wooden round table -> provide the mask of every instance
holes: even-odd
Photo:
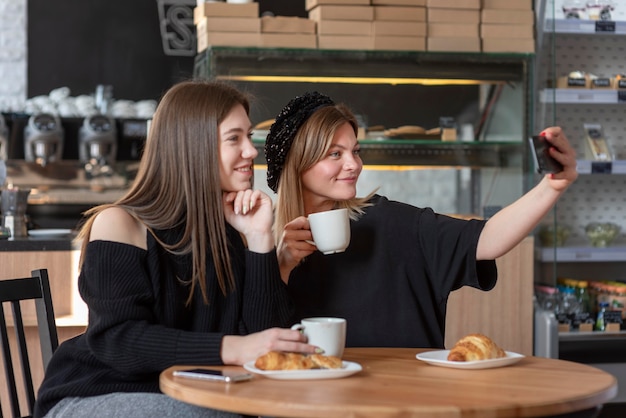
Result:
[[[189,366],[174,366],[161,373],[160,388],[166,394],[182,401],[201,406],[244,414],[280,417],[343,417],[348,416],[371,417],[390,417],[405,416],[430,418],[465,417],[530,417],[556,415],[592,409],[612,399],[617,394],[617,381],[611,374],[584,364],[538,357],[527,357],[513,365],[499,368],[474,370],[454,369],[430,365],[416,359],[416,354],[427,350],[407,348],[347,348],[343,356],[344,360],[360,363],[362,372],[344,378],[323,380],[277,380],[257,375],[250,381],[239,383],[228,383],[201,381],[172,376],[172,371]],[[212,367],[243,371],[237,366]]]

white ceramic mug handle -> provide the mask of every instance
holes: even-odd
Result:
[[[311,240],[303,240],[306,242],[312,245],[316,246],[315,242]]]
[[[300,324],[296,324],[291,327],[292,330],[298,330],[302,332],[305,328],[304,325]]]

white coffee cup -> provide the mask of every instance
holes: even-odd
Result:
[[[345,251],[350,242],[350,222],[347,208],[342,208],[328,211],[313,213],[308,216],[308,219],[313,237],[313,242],[323,254],[331,254]]]
[[[299,330],[307,336],[309,344],[322,348],[324,351],[323,355],[342,357],[345,346],[347,322],[344,318],[326,317],[315,317],[302,319],[299,324],[293,325],[291,329]]]

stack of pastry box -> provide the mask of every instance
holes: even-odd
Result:
[[[425,50],[426,28],[426,0],[306,0],[306,8],[309,18],[317,23],[318,45],[319,49],[394,50],[408,50],[421,51]]]
[[[245,3],[206,2],[198,1],[197,5],[194,11],[194,21],[197,33],[197,51],[201,52],[211,46],[298,48],[317,48],[316,26],[314,21],[305,18],[277,16],[259,18],[259,2]]]
[[[427,15],[428,29],[427,50],[432,51],[469,52],[504,52],[531,53],[535,51],[534,40],[534,13],[532,9],[532,0],[427,0]]]
[[[527,53],[534,52],[534,13],[532,9],[532,0],[296,0],[304,3],[309,18],[276,16],[259,18],[259,2],[246,3],[204,2],[199,0],[194,12],[194,21],[196,25],[198,53],[210,46],[299,48],[370,50],[440,51],[453,52],[508,52]]]
[[[481,15],[481,25],[480,32],[482,40],[482,52],[502,52],[531,53],[535,52],[534,29],[534,13],[532,9],[532,0],[482,0],[483,4]]]

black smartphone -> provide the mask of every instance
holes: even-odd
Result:
[[[239,382],[252,379],[252,374],[246,373],[222,371],[213,369],[197,368],[189,369],[177,370],[173,372],[174,376],[191,378],[195,379],[216,381],[229,382]]]
[[[562,164],[557,161],[552,157],[549,154],[550,143],[542,136],[533,136],[529,138],[537,172],[541,174],[552,173],[557,173],[563,170]]]

